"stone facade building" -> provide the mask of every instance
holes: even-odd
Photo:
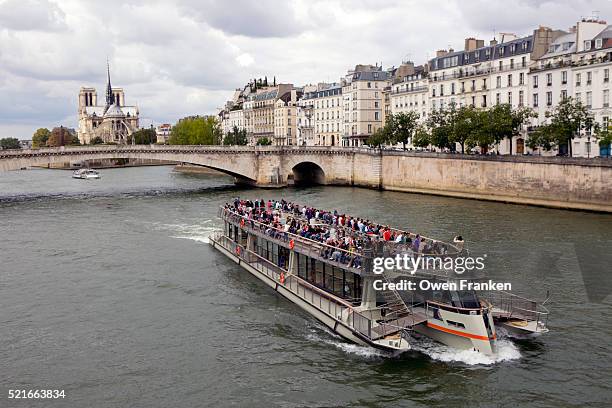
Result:
[[[328,146],[341,146],[341,142],[344,114],[343,116],[342,87],[339,83],[321,83],[309,87],[307,92],[306,86],[300,104],[303,107],[308,106],[310,110],[311,121],[307,123],[312,127],[312,135],[311,142],[307,145]]]
[[[344,146],[361,146],[383,124],[383,90],[389,84],[390,76],[389,72],[383,70],[381,65],[357,65],[354,70],[350,70],[342,81],[342,89],[344,113],[343,117],[344,127],[342,135]]]
[[[130,144],[130,135],[139,128],[139,111],[137,106],[129,106],[125,104],[125,95],[122,88],[115,88],[111,87],[110,68],[107,66],[107,84],[104,104],[98,104],[96,89],[91,87],[81,87],[78,102],[78,111],[79,121],[77,133],[81,144],[89,144],[93,138],[100,137],[104,143]]]

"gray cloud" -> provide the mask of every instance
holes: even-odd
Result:
[[[66,28],[65,14],[57,5],[46,0],[5,0],[0,3],[0,28],[3,27],[15,30],[25,30],[48,31],[62,30]]]
[[[0,137],[13,136],[27,138],[39,126],[76,126],[76,105],[79,86],[96,86],[101,93],[105,80],[106,58],[110,60],[114,86],[124,87],[127,102],[139,105],[142,118],[155,123],[172,122],[185,115],[212,113],[239,87],[253,77],[276,76],[277,80],[297,84],[336,81],[357,63],[383,63],[385,67],[410,59],[419,65],[432,56],[435,49],[450,47],[461,48],[465,37],[474,36],[489,40],[494,31],[528,34],[540,24],[565,29],[596,9],[603,18],[612,18],[612,2],[601,0],[485,0],[425,2],[421,0],[274,0],[233,2],[184,0],[173,2],[137,0],[107,0],[103,2],[66,0],[57,3],[47,0],[0,0]]]
[[[192,1],[186,0],[179,3],[187,15],[193,16],[215,28],[229,34],[251,37],[285,37],[299,34],[306,26],[296,18],[294,10],[289,2],[284,0],[260,0],[256,1],[246,0],[235,0],[230,3],[222,1],[208,0],[198,0]]]

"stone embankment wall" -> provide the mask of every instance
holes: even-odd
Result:
[[[496,156],[486,157],[452,155],[408,154],[391,152],[385,152],[382,159],[381,182],[381,189],[442,195],[564,208],[612,212],[612,159],[577,159],[561,158]]]

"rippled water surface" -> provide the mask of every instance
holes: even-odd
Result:
[[[482,406],[551,407],[609,406],[612,353],[612,216],[466,200],[339,187],[321,187],[262,190],[238,188],[224,175],[181,175],[168,166],[102,170],[102,180],[73,180],[66,171],[40,170],[0,173],[0,407],[58,406],[75,407],[274,407],[357,407]],[[414,339],[413,351],[394,357],[345,342],[207,245],[207,235],[219,225],[215,213],[220,204],[238,195],[265,198],[280,197],[366,217],[413,230],[445,241],[460,233],[473,254],[487,254],[487,268],[493,279],[512,282],[514,290],[542,299],[550,292],[550,334],[534,339],[512,339],[502,335],[499,356],[494,360],[472,352],[459,352],[424,339]],[[66,399],[59,401],[8,401],[8,389],[51,389],[65,389]]]

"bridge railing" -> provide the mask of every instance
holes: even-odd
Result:
[[[490,155],[426,152],[403,151],[362,147],[314,146],[231,146],[209,145],[152,145],[104,145],[64,146],[57,148],[24,149],[0,150],[0,159],[47,155],[60,155],[81,154],[85,152],[94,153],[127,153],[131,152],[146,153],[200,153],[205,152],[234,154],[241,153],[263,154],[268,153],[313,154],[360,154],[382,156],[401,156],[419,158],[430,158],[498,162],[518,162],[548,164],[575,165],[603,167],[612,167],[612,159],[599,157],[588,158],[578,157],[532,156],[518,155]]]

